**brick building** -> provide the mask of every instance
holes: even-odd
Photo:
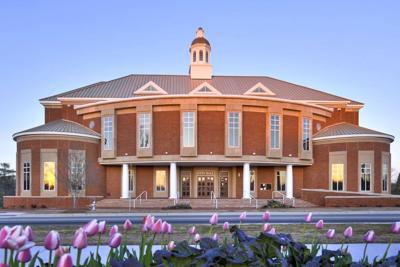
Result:
[[[390,144],[395,140],[393,136],[359,126],[359,110],[363,107],[363,103],[269,77],[253,76],[217,76],[212,73],[210,42],[204,37],[204,32],[200,27],[190,47],[190,75],[131,75],[105,82],[100,82],[39,100],[44,107],[45,124],[12,135],[17,144],[17,196],[5,198],[7,207],[29,207],[43,203],[47,206],[66,206],[71,199],[66,180],[75,172],[84,172],[81,189],[82,206],[94,198],[116,199],[134,197],[146,191],[149,198],[209,198],[213,195],[219,198],[269,199],[275,191],[284,193],[289,198],[302,198],[322,205],[336,202],[325,198],[339,197],[344,202],[353,203],[355,198],[364,199],[378,199],[390,206]],[[84,162],[71,162],[71,155],[79,154]]]

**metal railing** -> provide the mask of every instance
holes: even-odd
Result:
[[[274,201],[276,193],[279,196],[281,196],[277,198],[282,199],[282,204],[286,204],[286,201],[287,199],[291,201],[291,204],[294,208],[295,204],[295,198],[289,198],[285,196],[287,195],[280,191],[273,191],[272,194],[272,198]]]
[[[174,206],[176,206],[179,202],[180,195],[178,194],[181,192],[177,191],[177,197],[173,199]]]
[[[213,208],[218,209],[218,199],[214,191],[211,191],[210,195],[211,199],[212,207],[215,207]]]
[[[134,199],[133,200],[133,208],[136,208],[136,201],[139,200],[139,204],[143,203],[142,202],[143,196],[145,197],[143,198],[147,200],[147,191],[144,191],[142,192]],[[132,198],[130,198],[129,201],[129,212],[131,209],[131,204]]]
[[[250,195],[250,200],[249,198],[250,204],[251,205],[252,204],[252,200],[255,200],[255,208],[258,209],[258,199],[256,198],[251,194]]]

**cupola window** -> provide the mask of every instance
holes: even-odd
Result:
[[[196,51],[194,51],[193,54],[193,62],[196,62]]]
[[[209,59],[209,54],[207,50],[206,52],[206,63],[208,63]]]
[[[201,49],[199,52],[199,61],[203,61],[203,52]]]

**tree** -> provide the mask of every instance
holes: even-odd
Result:
[[[0,163],[0,208],[4,207],[3,206],[3,196],[12,195],[10,196],[15,195],[16,191],[16,187],[15,170],[14,170],[10,168],[10,164],[6,163]]]
[[[66,180],[67,186],[73,202],[73,208],[76,208],[78,199],[85,189],[86,181],[86,174],[85,151],[72,150],[69,152],[68,169],[68,174]]]
[[[15,178],[15,170],[14,170],[10,168],[10,164],[8,163],[0,163],[0,177],[6,177],[10,176],[12,177],[14,176]]]

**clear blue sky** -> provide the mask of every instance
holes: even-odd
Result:
[[[185,74],[188,70],[189,59],[188,48],[198,26],[204,27],[213,49],[212,60],[215,74],[236,75],[267,75],[319,89],[366,103],[360,114],[361,125],[395,135],[399,139],[392,145],[393,167],[400,168],[400,1],[300,1],[197,1],[197,6],[191,3],[195,1],[85,1],[0,1],[0,81],[2,125],[0,129],[0,162],[11,162],[14,166],[16,145],[10,136],[15,132],[42,124],[44,119],[43,110],[37,99],[103,80],[107,80],[133,73]]]

